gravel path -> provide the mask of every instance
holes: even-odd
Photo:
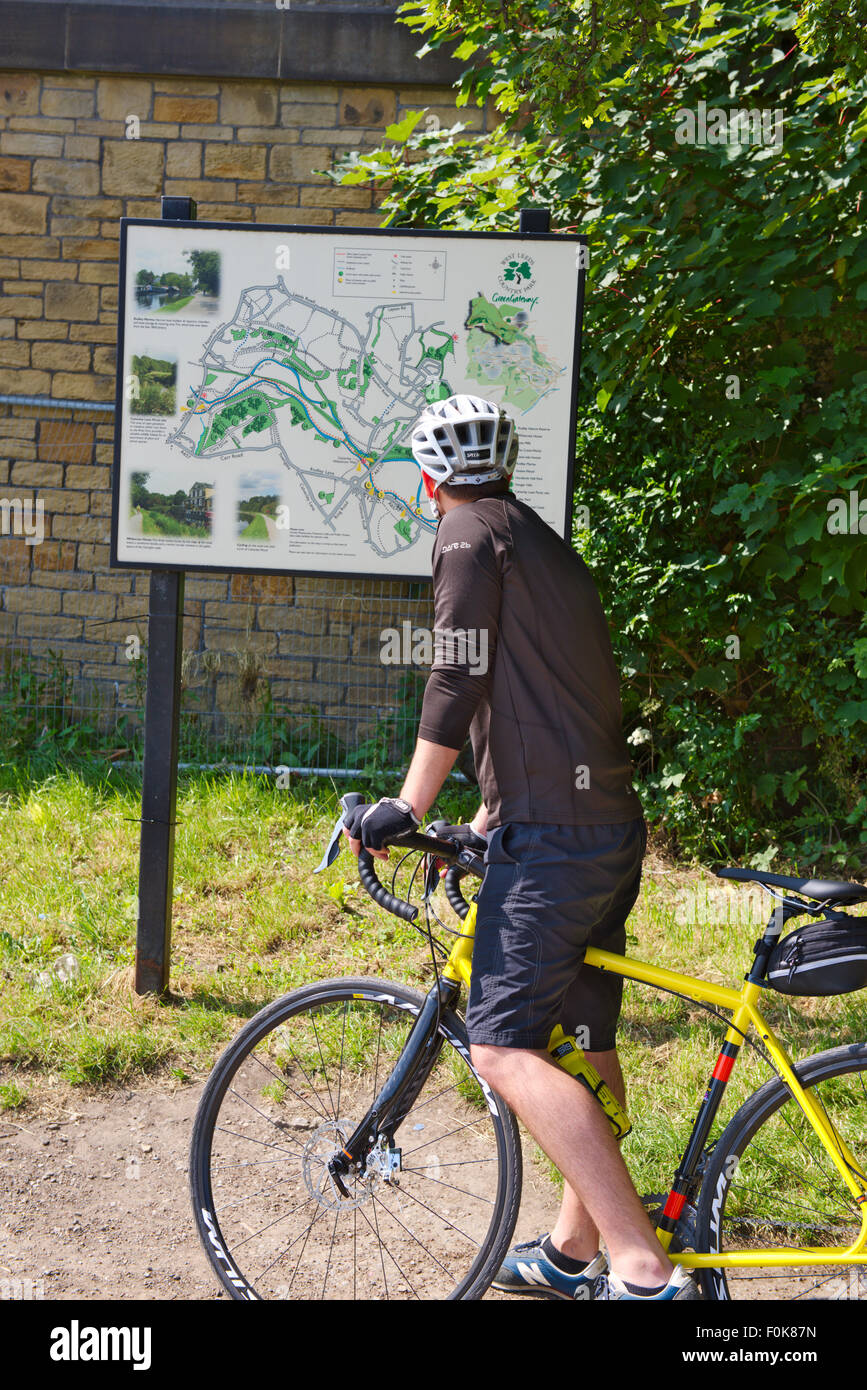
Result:
[[[84,1098],[77,1092],[45,1093],[36,1112],[0,1117],[0,1297],[90,1300],[209,1300],[223,1297],[203,1253],[191,1218],[186,1171],[191,1128],[202,1085],[179,1086],[174,1092],[121,1090]],[[550,1228],[557,1208],[556,1193],[525,1153],[524,1199],[516,1237],[521,1240]]]

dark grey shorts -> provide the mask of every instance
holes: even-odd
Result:
[[[542,1049],[558,1022],[568,1034],[586,1026],[587,1050],[606,1051],[614,1047],[622,993],[622,978],[582,964],[587,945],[622,954],[625,950],[625,921],[638,896],[647,832],[643,816],[623,823],[579,826],[511,823],[489,832],[485,876],[479,894],[471,986],[466,1019],[470,1043]]]

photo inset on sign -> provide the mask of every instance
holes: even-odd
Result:
[[[272,472],[246,473],[240,477],[236,517],[237,539],[239,544],[277,544],[279,530],[285,530],[285,517],[288,509],[281,505],[281,480],[279,474]]]
[[[173,250],[162,251],[155,246],[141,254],[134,276],[136,313],[146,312],[165,317],[182,310],[185,315],[213,314],[219,308],[221,255],[219,251],[190,249],[178,253]]]
[[[129,375],[132,385],[130,393],[130,410],[132,414],[143,415],[174,416],[176,408],[177,356],[156,350],[152,353],[132,354]]]
[[[131,473],[129,515],[125,534],[130,537],[143,536],[171,541],[181,538],[211,539],[213,514],[214,480],[197,480],[186,488],[173,486],[177,481],[177,470],[154,468],[146,471],[136,471]]]

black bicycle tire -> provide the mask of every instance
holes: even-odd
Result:
[[[235,1266],[214,1212],[209,1173],[213,1127],[228,1085],[246,1056],[274,1027],[315,1003],[325,1003],[369,992],[404,1001],[415,1014],[422,1008],[423,994],[397,982],[366,977],[341,977],[303,986],[272,1002],[249,1020],[219,1057],[207,1081],[196,1112],[190,1146],[189,1181],[194,1220],[206,1256],[221,1284],[234,1300],[255,1301],[262,1297]],[[516,1118],[503,1099],[488,1087],[497,1111],[490,1113],[497,1141],[499,1160],[495,1208],[485,1241],[464,1278],[447,1299],[479,1300],[489,1287],[509,1247],[518,1216],[522,1185],[522,1152]],[[479,1078],[470,1060],[469,1046],[462,1018],[445,1009],[439,1023],[447,1043],[461,1052],[467,1066]]]
[[[733,1157],[739,1159],[762,1125],[776,1113],[791,1095],[784,1082],[776,1076],[765,1083],[745,1101],[731,1119],[714,1147],[703,1179],[696,1210],[695,1251],[719,1253],[719,1231],[714,1228],[721,1223],[725,1207],[725,1199],[731,1179],[725,1170]],[[809,1085],[851,1072],[867,1071],[867,1044],[850,1044],[812,1055],[794,1065],[794,1071],[802,1085]],[[704,1269],[697,1272],[705,1298],[714,1301],[729,1301],[725,1270]],[[852,1066],[859,1059],[864,1065]]]

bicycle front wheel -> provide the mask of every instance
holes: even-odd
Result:
[[[781,1080],[773,1079],[760,1088],[736,1113],[714,1147],[701,1188],[696,1217],[696,1250],[713,1252],[772,1248],[848,1247],[855,1242],[861,1227],[861,1210],[793,1096]],[[701,1271],[701,1282],[707,1299],[778,1299],[795,1300],[867,1298],[867,1252],[861,1265],[762,1266]],[[867,1045],[857,1044],[833,1049],[797,1063],[795,1070],[802,1085],[819,1101],[838,1135],[864,1173],[867,1152]]]
[[[481,1297],[499,1267],[513,1233],[521,1190],[521,1153],[516,1122],[509,1108],[473,1071],[462,1021],[446,1010],[439,1024],[443,1045],[433,1069],[402,1122],[390,1149],[384,1141],[367,1152],[365,1170],[344,1177],[342,1192],[327,1166],[363,1118],[400,1054],[423,1003],[423,995],[396,983],[359,978],[328,981],[302,988],[276,1001],[250,1020],[219,1059],[203,1093],[195,1121],[190,1162],[192,1205],[202,1244],[223,1287],[237,1299],[472,1299]]]

